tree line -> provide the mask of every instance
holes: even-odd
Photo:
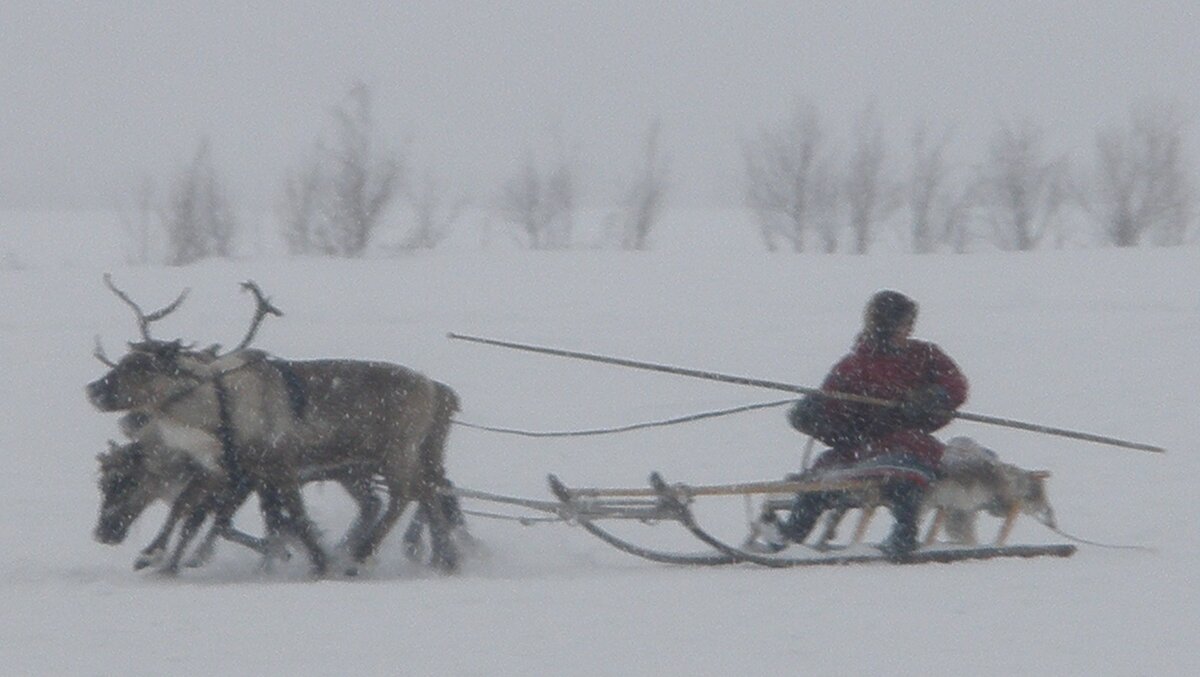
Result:
[[[916,123],[899,145],[891,143],[875,108],[868,105],[841,130],[830,124],[815,103],[803,102],[782,119],[751,132],[741,140],[744,205],[767,251],[867,254],[884,233],[914,253],[967,252],[982,247],[1021,252],[1049,246],[1177,246],[1187,241],[1196,203],[1195,175],[1186,141],[1187,119],[1172,105],[1134,107],[1124,123],[1097,131],[1090,151],[1075,158],[1053,150],[1045,128],[1029,120],[999,121],[975,162],[951,159],[953,131]],[[413,167],[404,149],[391,148],[379,135],[369,87],[356,82],[331,110],[328,131],[312,142],[301,163],[290,171],[279,195],[275,222],[291,254],[355,258],[377,248],[393,252],[435,248],[455,228],[468,205],[484,209],[522,246],[532,249],[566,249],[582,245],[575,231],[580,192],[578,151],[561,142],[547,157],[528,149],[519,167],[485,198],[473,200],[458,194],[432,170]],[[202,138],[192,158],[177,171],[161,194],[150,179],[134,190],[123,211],[131,262],[184,265],[206,258],[232,256],[242,227],[212,160],[211,141]],[[621,181],[620,194],[609,207],[601,242],[588,244],[630,250],[650,249],[670,192],[670,164],[662,142],[662,124],[650,122],[640,145],[638,164]],[[386,245],[376,242],[382,224],[401,220],[408,227],[403,241]]]

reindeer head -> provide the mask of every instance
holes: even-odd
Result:
[[[105,275],[105,285],[135,311],[143,340],[129,344],[129,350],[117,363],[107,359],[98,339],[94,355],[111,369],[106,375],[86,386],[87,397],[96,408],[104,412],[152,409],[174,396],[213,378],[215,363],[248,347],[266,314],[281,315],[253,282],[242,283],[243,289],[252,292],[256,299],[256,311],[250,329],[238,346],[222,356],[215,347],[197,351],[178,340],[164,341],[150,336],[149,325],[177,309],[189,292],[185,289],[176,300],[162,309],[148,314],[112,283],[110,276]]]
[[[122,446],[110,441],[110,450],[97,456],[100,467],[99,487],[102,500],[99,517],[94,532],[95,539],[102,544],[119,544],[124,540],[132,523],[156,497],[147,485],[148,471],[146,454],[141,444],[134,442]]]
[[[182,388],[202,381],[202,368],[205,361],[201,355],[183,346],[180,341],[148,341],[131,344],[128,353],[115,363],[106,375],[86,386],[87,398],[98,409],[105,412],[152,408]]]
[[[1036,470],[1027,472],[1023,485],[1022,510],[1053,530],[1057,528],[1054,510],[1048,499],[1045,487],[1045,482],[1051,475],[1050,471]]]

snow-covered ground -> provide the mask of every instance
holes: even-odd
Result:
[[[751,246],[686,246],[682,237],[642,255],[592,251],[542,253],[466,247],[394,259],[353,262],[260,258],[175,269],[120,267],[102,237],[66,240],[69,252],[53,262],[22,253],[21,269],[0,269],[0,397],[5,411],[0,431],[0,671],[7,674],[376,674],[527,675],[913,674],[1184,675],[1199,674],[1200,584],[1197,385],[1200,381],[1200,249],[865,257],[768,255]],[[90,355],[98,333],[112,355],[137,334],[131,313],[100,284],[105,270],[147,307],[166,303],[185,286],[194,290],[183,308],[155,329],[158,336],[231,344],[244,333],[252,305],[236,283],[254,278],[287,314],[264,324],[256,344],[281,356],[373,358],[406,364],[454,386],[463,399],[463,421],[533,429],[567,429],[628,423],[777,398],[778,393],[465,344],[444,337],[453,331],[812,385],[850,344],[866,297],[881,287],[901,288],[922,302],[917,334],[942,344],[972,380],[971,411],[1145,441],[1170,450],[1156,455],[959,421],[943,433],[971,435],[1015,464],[1054,471],[1048,486],[1063,529],[1095,541],[1154,546],[1153,553],[1083,546],[1072,559],[1011,560],[907,567],[873,566],[775,571],[746,567],[691,569],[649,564],[610,549],[575,527],[472,520],[486,550],[466,559],[460,576],[442,577],[405,562],[392,538],[367,577],[310,581],[301,557],[263,574],[254,555],[226,544],[210,567],[172,578],[131,570],[132,559],[159,526],[164,510],[148,512],[121,547],[100,546],[90,538],[98,504],[95,455],[117,434],[115,417],[92,410],[81,389],[104,370]],[[777,409],[605,437],[530,440],[459,428],[450,437],[450,476],[463,487],[546,498],[545,475],[553,471],[569,483],[640,485],[652,469],[678,481],[707,482],[775,478],[798,467],[803,443]],[[331,543],[354,512],[339,487],[309,487],[309,503]],[[742,501],[715,499],[697,509],[713,530],[735,539],[745,530]],[[648,545],[697,550],[676,526],[631,526],[621,532]],[[1059,538],[1030,520],[1019,522],[1013,542],[1058,542]],[[238,521],[257,530],[257,516],[246,510]]]

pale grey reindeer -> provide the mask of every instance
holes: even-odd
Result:
[[[996,453],[967,437],[955,437],[947,442],[939,477],[930,484],[921,506],[922,513],[934,513],[923,542],[926,546],[935,543],[943,526],[952,544],[977,544],[976,525],[978,513],[987,512],[1004,520],[992,544],[1005,545],[1020,514],[1029,515],[1052,529],[1056,528],[1055,514],[1045,491],[1045,480],[1051,475],[1048,471],[1028,470],[1000,461]],[[875,511],[884,503],[880,487],[866,486],[845,493],[842,501],[826,515],[824,528],[814,545],[819,548],[827,547],[836,537],[839,525],[849,510],[858,509],[862,512],[849,542],[855,544],[862,542]]]
[[[138,441],[120,444],[110,441],[108,451],[97,456],[100,469],[98,482],[102,500],[94,535],[98,542],[114,545],[124,541],[131,525],[153,503],[160,501],[170,506],[168,516],[155,538],[139,553],[133,568],[140,569],[166,561],[163,569],[168,572],[177,571],[187,544],[207,517],[216,511],[219,492],[225,489],[223,480],[215,480],[186,453],[168,447],[144,432],[146,421],[139,421],[127,432]],[[371,480],[343,468],[313,472],[301,472],[301,482],[331,480],[339,482],[359,506],[359,515],[343,540],[351,549],[365,534],[366,530],[378,515],[382,502],[374,492]],[[200,566],[212,555],[218,536],[245,546],[265,556],[276,554],[268,540],[251,536],[229,526],[214,523],[200,547],[189,561],[189,566]],[[170,538],[182,519],[180,542],[167,557]],[[240,506],[247,496],[243,495],[233,498]]]
[[[132,344],[127,354],[111,366],[110,372],[85,388],[92,404],[102,411],[135,411],[146,415],[162,437],[213,475],[227,478],[227,490],[216,505],[217,523],[228,525],[247,486],[258,491],[265,504],[286,515],[286,524],[306,547],[315,572],[323,574],[328,562],[299,492],[302,468],[353,468],[366,476],[378,476],[389,493],[387,508],[355,546],[351,556],[361,565],[377,548],[411,500],[416,500],[429,517],[433,565],[449,572],[457,567],[457,554],[449,537],[449,520],[438,490],[445,485],[444,449],[451,418],[459,403],[453,390],[414,371],[393,364],[350,360],[281,361],[247,348],[263,316],[278,313],[251,283],[245,285],[260,301],[251,329],[238,347],[227,353],[193,350],[176,341],[155,340],[149,336],[148,325],[178,307],[184,296],[160,311],[147,315],[106,277],[106,284],[136,312],[145,341]]]
[[[977,543],[975,526],[977,514],[984,511],[1003,520],[994,542],[998,546],[1006,543],[1020,514],[1028,515],[1052,529],[1057,528],[1055,515],[1045,489],[1045,480],[1051,476],[1049,471],[1024,469],[1012,464],[1001,462],[995,452],[982,446],[969,437],[955,437],[948,441],[942,463],[943,477],[930,487],[924,502],[926,508],[934,511],[934,517],[926,536],[926,544],[934,543],[943,524],[952,542],[971,544]]]

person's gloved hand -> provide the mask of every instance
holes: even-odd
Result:
[[[906,424],[918,427],[926,426],[933,420],[943,418],[950,411],[950,397],[945,388],[937,385],[912,390],[900,403],[898,410],[901,418]]]

